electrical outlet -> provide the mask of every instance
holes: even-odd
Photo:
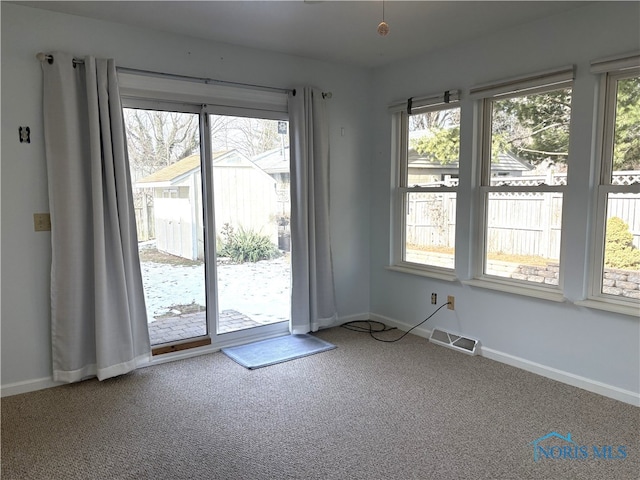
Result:
[[[33,218],[34,216],[34,231],[51,231],[51,222],[49,213],[34,213]]]
[[[450,296],[447,297],[447,301],[448,305],[447,308],[450,310],[455,310],[455,297],[450,295]]]
[[[435,305],[436,303],[437,305],[437,295],[436,293],[432,293],[431,296],[431,304]]]

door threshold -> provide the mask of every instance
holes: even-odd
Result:
[[[161,345],[152,348],[152,354],[153,356],[165,354],[204,346],[211,345],[211,337],[203,337],[203,338],[191,340],[190,341],[178,343]]]

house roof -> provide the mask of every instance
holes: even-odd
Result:
[[[288,147],[285,154],[286,160],[282,156],[281,149],[275,149],[258,156],[260,163],[249,160],[246,156],[234,149],[214,152],[212,162],[215,168],[225,167],[236,168],[240,167],[247,168],[253,168],[259,171],[267,177],[273,173],[289,171],[288,160]],[[160,187],[169,187],[176,184],[195,171],[201,169],[200,154],[195,154],[184,158],[149,175],[137,181],[134,186],[141,188]]]
[[[229,168],[248,168],[253,169],[270,181],[275,183],[275,179],[258,165],[243,154],[235,150],[230,150],[229,152],[224,152],[216,157],[214,153],[213,165],[214,169]],[[215,169],[214,171],[214,177],[215,175]]]
[[[245,167],[254,166],[248,158],[243,154],[234,149],[232,150],[215,153],[214,152],[212,162],[214,167],[238,167],[243,166]]]
[[[429,160],[424,156],[419,155],[414,149],[409,152],[409,167],[412,169],[423,169],[427,172],[457,172],[459,167],[459,162],[455,161],[442,163],[438,161]],[[523,172],[533,170],[533,165],[511,153],[503,152],[498,155],[497,161],[491,163],[491,168],[492,172]]]
[[[152,174],[141,179],[136,182],[138,184],[144,184],[172,182],[177,178],[183,176],[200,167],[200,156],[196,154],[184,158],[172,164],[157,171]]]
[[[289,172],[289,167],[290,151],[289,146],[282,148],[281,147],[270,150],[259,155],[253,158],[252,161],[263,170],[269,174],[280,173],[285,173]]]
[[[201,164],[199,154],[195,154],[184,158],[153,173],[137,181],[136,186],[146,187],[159,186],[169,186],[187,175],[200,168]],[[233,151],[220,151],[213,154],[214,159],[220,158]]]
[[[490,163],[492,172],[508,172],[519,171],[523,172],[532,170],[534,167],[528,162],[508,152],[502,152],[498,154],[498,161]]]

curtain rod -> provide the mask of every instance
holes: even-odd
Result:
[[[295,96],[295,89],[290,89],[230,81],[221,80],[204,77],[197,77],[178,74],[174,74],[126,67],[117,67],[118,72],[140,74],[144,75],[178,79],[207,84],[215,84],[240,87],[245,88],[250,88],[274,91],[282,93],[293,93]],[[54,61],[53,55],[40,52],[35,57],[41,61],[46,61],[51,65]],[[84,64],[84,60],[73,58],[73,63],[74,67],[79,64]],[[322,98],[332,98],[332,92],[322,92]]]
[[[46,60],[49,64],[53,64],[54,60],[54,59],[53,55],[49,54],[45,54],[41,52],[35,55],[37,59],[42,62]],[[84,64],[84,60],[80,59],[73,58],[72,62],[74,67],[79,64]]]

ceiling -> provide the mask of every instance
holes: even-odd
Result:
[[[16,1],[12,3],[142,27],[209,40],[322,60],[367,67],[381,66],[395,61],[470,40],[500,30],[510,29],[546,16],[584,6],[588,2],[580,1],[401,1],[385,0],[384,5],[384,17],[390,28],[389,36],[380,37],[375,30],[383,15],[383,1],[325,1],[297,0],[285,1],[263,0],[256,1]]]

